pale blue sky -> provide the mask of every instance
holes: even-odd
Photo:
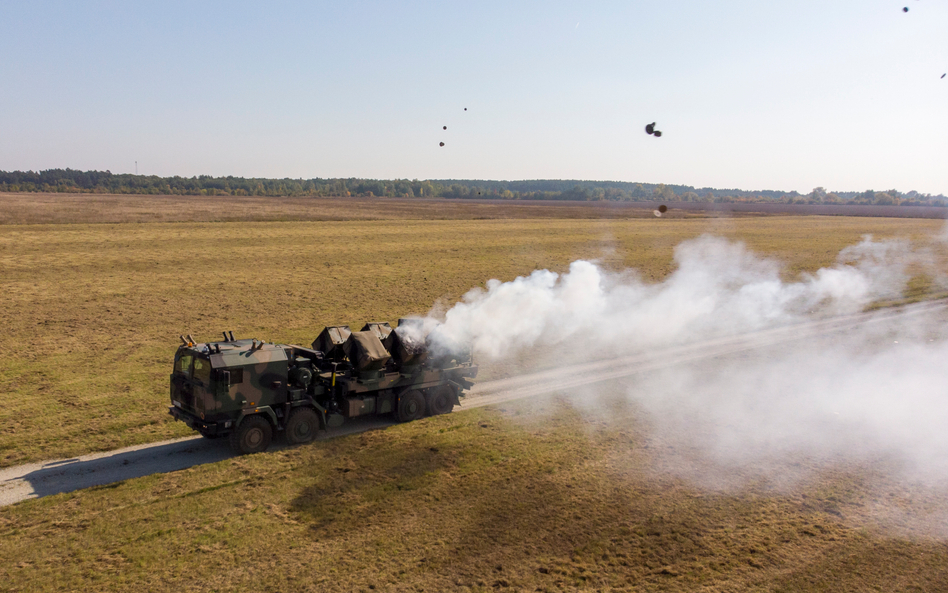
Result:
[[[818,185],[837,190],[896,189],[948,194],[948,76],[948,2],[942,0],[737,1],[514,2],[109,2],[0,0],[0,170],[64,168],[133,172],[137,160],[140,174],[291,177],[450,178],[509,179],[568,178],[675,183],[724,188],[809,190]],[[653,120],[664,134],[659,140],[645,134],[642,127]]]

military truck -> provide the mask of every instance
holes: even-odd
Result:
[[[433,335],[424,333],[424,324],[419,319],[401,319],[395,331],[387,322],[368,323],[356,333],[347,326],[327,326],[308,348],[249,339],[235,339],[232,332],[223,332],[223,341],[198,343],[188,334],[176,351],[170,382],[171,403],[169,413],[209,439],[227,437],[234,453],[247,454],[267,450],[275,433],[284,433],[287,443],[296,444],[312,441],[319,430],[341,425],[347,418],[389,414],[403,422],[451,412],[478,372],[469,349],[431,344]]]

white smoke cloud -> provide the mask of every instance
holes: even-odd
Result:
[[[632,377],[627,396],[647,413],[653,433],[701,458],[680,466],[683,474],[707,485],[720,485],[736,472],[792,482],[787,461],[803,457],[862,463],[886,460],[902,475],[929,483],[948,483],[948,335],[944,318],[886,314],[890,319],[829,336],[787,342],[756,353],[699,363],[686,363]],[[782,279],[780,263],[755,255],[739,243],[705,236],[680,244],[675,251],[676,270],[661,283],[648,284],[632,271],[612,274],[590,261],[575,261],[563,275],[542,269],[508,282],[493,280],[438,316],[442,323],[433,334],[435,344],[470,342],[481,362],[538,351],[558,360],[602,359],[758,331],[794,323],[859,312],[876,300],[898,297],[915,270],[943,276],[930,254],[905,242],[865,240],[840,252],[836,264],[791,280]],[[597,389],[588,387],[573,394],[577,409],[595,414]]]
[[[670,442],[682,442],[700,452],[705,461],[725,471],[738,467],[765,475],[774,473],[773,463],[785,472],[787,459],[814,458],[866,463],[885,459],[903,476],[916,481],[940,484],[948,481],[948,344],[943,315],[940,324],[924,327],[930,318],[911,320],[896,318],[880,328],[854,330],[847,334],[786,344],[748,356],[719,359],[710,364],[686,365],[639,377],[628,395],[648,410],[655,430]]]
[[[460,302],[443,314],[443,324],[437,330],[436,338],[449,343],[472,343],[476,355],[494,360],[538,345],[548,346],[572,341],[594,351],[610,350],[632,351],[712,336],[745,332],[792,322],[816,310],[825,315],[857,312],[873,300],[899,295],[908,277],[906,268],[914,259],[903,242],[874,242],[870,238],[841,252],[838,263],[792,282],[783,282],[779,263],[752,254],[743,245],[707,235],[681,244],[675,249],[676,270],[664,282],[648,285],[631,272],[612,275],[591,261],[573,261],[567,273],[560,275],[544,269],[508,282],[489,280],[486,289],[471,289]]]

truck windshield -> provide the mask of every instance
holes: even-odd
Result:
[[[178,358],[175,367],[175,372],[183,375],[189,377],[191,376],[191,365],[193,360],[193,356],[189,355],[183,355]]]
[[[175,373],[191,378],[201,382],[206,385],[210,384],[211,365],[209,360],[192,354],[184,354],[179,357],[175,364]]]
[[[192,375],[194,379],[199,381],[206,385],[210,384],[210,376],[211,366],[209,360],[195,357],[193,363],[193,373]]]

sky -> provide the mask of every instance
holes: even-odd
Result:
[[[157,2],[30,1],[0,0],[0,170],[83,169],[142,174],[312,178],[343,177],[429,179],[587,179],[694,185],[700,187],[809,191],[818,186],[840,191],[887,190],[948,194],[948,76],[948,0],[735,1],[509,2]],[[663,137],[648,136],[643,127],[654,120]]]

